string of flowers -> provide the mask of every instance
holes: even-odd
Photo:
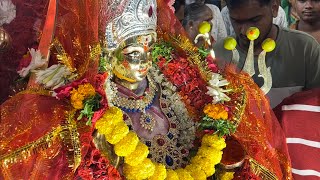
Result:
[[[201,146],[195,156],[191,158],[191,163],[184,168],[182,168],[175,170],[167,170],[163,164],[154,163],[147,157],[149,153],[148,147],[144,144],[140,142],[136,133],[130,130],[123,120],[123,114],[120,108],[114,107],[110,107],[106,112],[97,122],[95,126],[99,133],[105,135],[107,141],[111,144],[113,144],[116,155],[124,157],[125,164],[123,171],[127,179],[166,179],[164,178],[172,179],[204,179],[211,176],[215,173],[215,165],[221,161],[222,155],[222,149],[226,147],[224,138],[211,134],[204,135],[202,139]]]

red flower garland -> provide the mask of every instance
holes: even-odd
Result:
[[[200,118],[201,113],[202,115],[202,110],[204,106],[212,101],[212,97],[206,94],[207,90],[207,83],[202,79],[200,74],[199,69],[189,63],[187,59],[182,57],[178,56],[169,62],[166,62],[166,59],[162,58],[159,59],[158,65],[160,69],[164,75],[171,83],[177,87],[177,91],[186,105],[187,109],[195,115],[195,116]]]

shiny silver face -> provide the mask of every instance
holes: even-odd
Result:
[[[149,70],[152,65],[151,51],[150,51],[156,39],[156,34],[148,34],[144,35],[135,36],[124,41],[118,49],[114,51],[114,55],[117,59],[114,68],[114,72],[117,77],[124,80],[131,82],[138,82],[143,80],[146,76]]]

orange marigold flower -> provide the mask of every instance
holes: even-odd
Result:
[[[203,110],[206,115],[213,119],[222,119],[224,120],[228,118],[228,113],[225,108],[222,104],[209,104],[205,106],[204,110]]]
[[[71,103],[74,108],[78,109],[82,109],[83,107],[83,103],[82,101],[84,100],[84,96],[76,91],[77,90],[72,90],[71,93]]]
[[[71,101],[72,106],[76,109],[82,109],[83,108],[83,104],[82,101],[78,100],[76,101]]]
[[[86,97],[89,97],[95,95],[95,90],[93,86],[89,83],[85,83],[87,84],[79,85],[78,90],[79,93]]]

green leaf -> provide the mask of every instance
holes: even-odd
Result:
[[[216,120],[211,118],[207,116],[204,116],[200,122],[199,128],[202,130],[215,130],[215,133],[219,136],[221,137],[226,135],[230,135],[236,131],[236,127],[231,121],[227,120],[220,119]]]
[[[152,53],[152,58],[155,63],[157,62],[159,57],[163,57],[164,58],[168,61],[172,60],[172,53],[174,49],[173,48],[168,42],[158,42],[160,43],[156,43],[153,48]]]
[[[198,49],[198,50],[200,54],[200,55],[202,58],[206,58],[210,52],[210,51],[204,48],[205,47],[201,47],[199,48]]]
[[[105,56],[101,55],[99,61],[99,72],[102,73],[107,71],[107,67],[106,69],[107,65],[107,60]]]
[[[97,111],[100,107],[100,101],[102,97],[97,92],[97,94],[89,98],[84,101],[84,106],[83,110],[80,111],[80,114],[78,118],[76,119],[78,120],[83,119],[81,118],[86,117],[88,120],[86,124],[88,125],[89,123],[91,126],[91,120],[93,116],[95,111]]]

